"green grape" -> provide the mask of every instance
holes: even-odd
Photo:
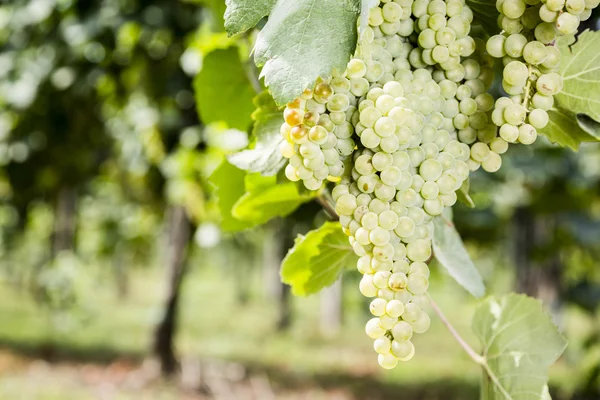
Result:
[[[413,333],[413,329],[411,325],[405,321],[398,321],[393,327],[391,331],[392,335],[397,342],[405,342],[409,341],[412,337]]]
[[[471,98],[472,92],[471,88],[468,86],[464,85],[460,85],[457,90],[456,98],[461,101],[465,100],[466,99]]]
[[[461,113],[468,116],[473,115],[477,110],[477,103],[474,99],[470,98],[466,98],[460,102],[459,108]]]
[[[539,13],[537,9],[533,7],[528,7],[520,18],[520,22],[524,29],[529,30],[534,30],[537,25],[540,21],[540,17]]]
[[[556,24],[556,28],[561,34],[566,35],[572,34],[576,32],[580,22],[579,18],[575,15],[568,13],[562,13],[557,19]]]
[[[441,91],[441,95],[445,98],[450,99],[456,96],[457,90],[458,87],[456,83],[450,80],[447,79],[440,81],[439,86]]]
[[[381,25],[384,21],[382,9],[378,7],[374,7],[370,9],[368,18],[368,22],[370,26],[375,27]]]
[[[505,108],[503,114],[504,118],[508,124],[514,125],[516,126],[524,122],[527,113],[526,108],[518,104],[511,104]]]
[[[486,49],[488,53],[493,57],[497,58],[501,58],[506,55],[504,45],[507,38],[503,35],[499,34],[493,36],[489,38],[486,44]]]
[[[506,141],[507,142],[512,143],[516,142],[519,136],[519,130],[516,126],[506,123],[500,127],[499,132],[500,137]]]
[[[437,63],[442,63],[446,62],[449,58],[449,51],[447,47],[441,45],[437,45],[432,51],[432,59]]]
[[[501,12],[508,17],[513,19],[518,18],[522,15],[525,10],[526,6],[525,2],[522,0],[503,0],[501,8],[502,8]]]
[[[516,86],[523,86],[528,78],[529,72],[527,66],[523,63],[519,61],[512,61],[506,65],[503,71],[503,78],[508,84]]]
[[[450,28],[446,27],[441,29],[436,33],[435,34],[435,39],[439,45],[449,45],[456,40],[456,33]]]
[[[548,54],[546,46],[540,42],[536,41],[528,42],[523,51],[523,56],[526,62],[534,65],[538,65],[543,63],[546,59]]]
[[[501,138],[502,137],[497,137],[490,142],[490,149],[494,152],[498,154],[504,154],[508,149],[508,142]]]
[[[419,35],[418,40],[419,45],[424,49],[431,49],[435,47],[436,45],[436,33],[433,29],[427,28],[422,31]]]
[[[411,341],[400,341],[394,340],[392,343],[391,355],[392,353],[398,360],[403,361],[408,361],[413,357],[415,352],[415,348]]]
[[[557,11],[562,11],[565,5],[565,0],[547,0],[545,5],[547,6],[549,10],[559,12]]]
[[[518,138],[519,142],[526,145],[534,143],[537,137],[537,133],[536,129],[532,126],[528,124],[523,124],[519,129],[519,133]]]
[[[489,147],[484,143],[479,142],[474,144],[471,148],[471,158],[477,162],[481,162],[486,159],[489,155],[490,151]]]
[[[431,15],[428,21],[428,24],[430,28],[436,31],[438,31],[446,26],[446,22],[445,12],[444,14],[440,13],[436,13],[436,14]]]
[[[476,130],[470,127],[467,127],[467,128],[459,130],[458,135],[459,140],[463,143],[471,144],[472,143],[477,139],[477,134]]]
[[[458,82],[464,79],[465,73],[465,68],[460,64],[454,68],[454,69],[446,71],[446,75],[448,79],[454,82]]]
[[[459,0],[450,0],[446,2],[446,13],[449,17],[453,17],[461,14],[464,5],[463,1]]]
[[[531,103],[535,109],[536,108],[541,109],[547,111],[551,109],[553,105],[554,101],[554,100],[553,96],[550,96],[544,95],[540,93],[535,93],[531,99]]]
[[[450,17],[447,22],[447,27],[451,29],[455,32],[457,38],[461,38],[467,35],[470,29],[470,24],[462,18],[463,17],[458,15]]]
[[[535,109],[529,114],[528,118],[529,124],[531,124],[534,128],[538,129],[542,129],[547,125],[549,121],[549,117],[548,114],[545,110],[539,109]]]
[[[475,99],[476,102],[479,110],[486,112],[490,111],[493,109],[494,105],[494,99],[492,95],[488,93],[483,93],[476,96]]]
[[[382,15],[384,20],[388,22],[394,23],[399,21],[403,15],[403,11],[402,7],[398,4],[393,2],[385,3],[382,9]]]
[[[502,164],[502,160],[499,154],[496,153],[492,151],[490,151],[486,159],[482,161],[481,165],[484,170],[491,173],[495,172],[499,170]]]
[[[559,14],[557,11],[553,11],[548,8],[547,5],[542,5],[539,11],[539,15],[540,19],[544,22],[551,23],[555,22],[557,19]]]
[[[523,26],[520,18],[514,19],[501,15],[500,18],[500,27],[504,30],[506,34],[510,34],[519,33],[523,30]]]
[[[542,62],[542,67],[546,68],[551,70],[557,68],[560,63],[560,56],[561,58],[560,52],[557,47],[553,46],[546,46],[546,49],[547,55],[543,63]]]
[[[582,13],[585,9],[586,5],[584,0],[567,0],[566,3],[566,8],[567,12],[574,15],[578,15]]]
[[[442,0],[432,0],[429,4],[427,10],[427,12],[431,15],[438,13],[439,14],[446,14],[446,3]]]
[[[469,117],[463,114],[459,114],[452,120],[455,128],[460,130],[465,129],[469,126]]]
[[[550,23],[545,22],[538,25],[535,29],[535,38],[539,41],[544,44],[548,44],[552,42],[556,37],[556,29],[554,25]],[[573,25],[569,22],[568,16],[565,22],[569,28]],[[557,22],[557,29],[560,22],[560,16]],[[561,14],[564,15],[571,15],[569,14]]]
[[[544,74],[540,76],[536,82],[536,88],[539,93],[547,96],[551,96],[558,93],[561,89],[562,85],[562,78],[559,74],[551,72],[553,73]]]
[[[431,323],[430,318],[426,313],[421,313],[417,319],[411,323],[412,328],[415,333],[422,333],[426,332],[429,328]]]
[[[507,55],[514,58],[520,58],[523,54],[523,50],[525,46],[528,42],[527,38],[523,35],[519,33],[509,35],[504,42],[504,48]]]

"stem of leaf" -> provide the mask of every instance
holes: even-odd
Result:
[[[459,344],[476,364],[483,366],[489,374],[489,372],[487,368],[487,364],[484,357],[478,354],[460,335],[449,321],[435,302],[430,298],[432,307],[434,311],[438,316],[442,322],[452,335]]]

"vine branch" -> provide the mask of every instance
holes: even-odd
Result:
[[[459,344],[476,364],[483,366],[485,368],[487,364],[484,357],[478,354],[460,335],[449,321],[445,316],[434,300],[430,296],[431,305],[434,311],[448,330]]]

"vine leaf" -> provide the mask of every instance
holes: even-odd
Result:
[[[544,134],[549,140],[562,146],[577,150],[582,142],[596,142],[600,141],[600,124],[589,117],[583,114],[576,115],[564,109],[554,108],[548,112],[550,118],[547,126],[539,132]]]
[[[294,247],[289,250],[282,263],[281,270],[282,281],[292,287],[293,294],[303,296],[316,293],[325,287],[332,285],[338,278],[343,269],[356,264],[357,258],[348,242],[347,236],[343,233],[339,222],[327,222],[319,228],[311,231],[304,235],[300,235],[296,238]]]
[[[229,37],[246,31],[254,27],[261,19],[269,14],[273,8],[277,0],[225,0],[226,7],[227,7],[224,15],[225,23],[225,29]]]
[[[247,76],[239,56],[238,48],[234,46],[226,49],[218,49],[211,52],[204,57],[202,69],[194,80],[194,89],[198,113],[204,124],[221,121],[226,122],[229,127],[246,131],[252,122],[251,115],[255,107],[252,101],[255,92]]]
[[[499,13],[496,7],[496,0],[466,0],[466,3],[473,12],[475,18],[482,26],[485,31],[491,35],[498,33],[500,29],[498,25],[498,19]]]
[[[600,121],[600,32],[594,32],[587,30],[580,34],[576,43],[570,44],[568,40],[559,42],[559,47],[561,54],[561,65],[560,72],[563,78],[563,89],[555,97],[558,105],[574,114],[584,113],[596,121]]]
[[[566,347],[566,341],[548,315],[543,311],[541,301],[525,296],[513,293],[499,298],[489,298],[479,305],[474,316],[472,328],[482,344],[482,365],[487,378],[483,380],[482,399],[487,400],[538,400],[549,399],[547,384],[548,377],[547,370],[558,358]]]
[[[469,256],[459,235],[451,221],[442,215],[434,218],[434,231],[433,244],[434,256],[455,280],[475,297],[482,297],[485,293],[485,287],[481,276]]]
[[[237,201],[233,206],[231,212],[234,217],[253,226],[261,225],[276,217],[283,217],[288,215],[294,211],[302,204],[313,199],[319,193],[315,192],[299,192],[297,184],[293,182],[289,182],[277,184],[277,180],[276,176],[265,177],[258,174],[248,174],[245,180],[245,192]]]
[[[252,118],[254,121],[252,148],[233,154],[228,157],[229,162],[237,166],[238,168],[252,172],[259,172],[265,175],[273,175],[277,173],[286,162],[279,149],[279,145],[283,139],[280,133],[280,128],[284,121],[282,112],[277,106],[269,93],[265,91],[254,97],[254,103],[257,108],[252,114]]]
[[[257,37],[254,51],[256,64],[262,66],[261,77],[265,77],[265,83],[270,89],[276,102],[282,105],[294,99],[305,89],[313,85],[317,78],[329,76],[334,68],[343,71],[355,49],[357,40],[357,21],[360,9],[359,0],[278,0],[266,24]]]
[[[470,188],[470,178],[467,178],[463,183],[457,192],[457,199],[470,208],[475,208],[475,204],[473,200],[470,196],[469,194]]]
[[[240,231],[252,226],[247,222],[241,221],[232,215],[232,208],[237,201],[244,195],[245,191],[244,185],[246,172],[237,168],[224,160],[209,178],[209,182],[213,184],[215,188],[215,194],[217,198],[217,205],[219,209],[221,217],[221,227],[223,231],[230,232]]]

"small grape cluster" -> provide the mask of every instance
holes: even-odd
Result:
[[[287,178],[292,181],[302,180],[308,190],[318,190],[326,179],[332,180],[339,179],[344,171],[343,160],[353,152],[355,144],[352,138],[354,130],[349,120],[355,109],[352,103],[356,104],[356,96],[349,96],[350,84],[347,79],[339,77],[324,81],[317,82],[313,90],[306,89],[302,96],[287,104],[284,113],[285,122],[281,128],[281,133],[284,139],[279,147],[283,155],[290,160],[285,172]]]
[[[531,144],[536,140],[539,129],[543,129],[549,122],[548,110],[552,108],[555,95],[562,90],[562,78],[557,72],[560,62],[560,52],[556,46],[556,36],[575,33],[581,20],[589,18],[591,11],[600,1],[596,0],[587,1],[583,0],[497,0],[496,6],[500,14],[498,23],[503,32],[489,38],[486,47],[488,53],[495,58],[501,58],[504,65],[502,87],[510,97],[497,99],[491,119],[499,129],[499,137],[509,143]]]

